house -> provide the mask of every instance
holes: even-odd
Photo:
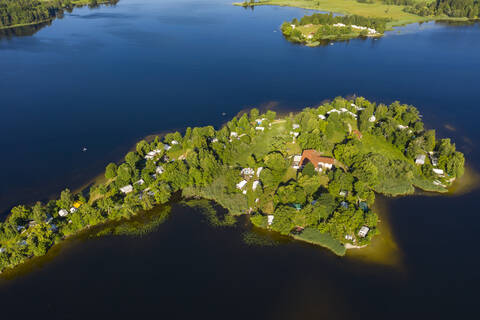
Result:
[[[133,184],[143,185],[145,183],[143,179],[141,179],[137,181]]]
[[[293,131],[294,130],[301,128],[300,127],[300,125],[298,124],[292,124]]]
[[[58,211],[59,216],[63,217],[68,215],[69,213],[67,210],[63,209],[62,209]]]
[[[298,211],[302,209],[302,208],[301,204],[297,204],[299,203],[295,204],[292,204],[294,208]]]
[[[375,123],[376,119],[375,115],[372,115],[368,120],[368,121],[373,123],[374,121]]]
[[[216,138],[214,138],[210,141],[213,143],[218,142],[218,139]]]
[[[408,127],[409,126],[404,126],[399,124],[398,126],[397,124],[397,128],[401,130],[407,129]]]
[[[290,131],[290,136],[291,134],[294,138],[298,137],[299,133],[299,132]]]
[[[300,155],[294,155],[293,160],[293,162],[292,167],[297,170],[300,168],[300,163],[302,159],[302,156]]]
[[[368,233],[369,232],[369,228],[366,226],[362,226],[359,231],[358,234],[358,236],[362,237],[362,238],[366,236]]]
[[[439,169],[433,168],[433,172],[438,175],[443,175],[444,173],[445,172],[441,169]]]
[[[269,226],[272,225],[272,224],[274,220],[274,216],[272,215],[268,215],[267,218],[267,223]]]
[[[348,240],[353,240],[353,236],[351,235],[345,235],[345,239]]]
[[[230,134],[230,137],[238,137],[238,136],[237,132],[232,131]]]
[[[245,180],[244,180],[240,181],[240,182],[236,184],[236,188],[239,189],[243,189],[247,183],[247,181]]]
[[[71,207],[70,209],[70,213],[74,213],[78,211],[78,209],[74,207]]]
[[[178,141],[174,140],[172,140],[171,143],[173,145],[177,145],[180,143]]]
[[[23,226],[17,226],[16,228],[18,232],[26,228]]]
[[[254,192],[259,185],[260,183],[260,181],[257,180],[253,182],[252,187],[252,189]]]
[[[339,195],[343,197],[346,197],[348,195],[348,191],[345,191],[343,190],[339,192]]]
[[[0,248],[0,253],[4,253],[6,250],[5,248]]]
[[[308,149],[303,151],[299,165],[300,167],[305,165],[307,162],[311,162],[314,166],[317,171],[321,171],[327,169],[332,169],[335,161],[335,159],[321,156],[318,152],[312,149]]]
[[[324,120],[327,118],[325,116],[320,114],[319,116],[318,114],[318,118],[322,119],[320,120]]]
[[[345,27],[346,25],[342,23],[337,23],[332,25],[335,27]]]
[[[250,168],[243,168],[240,173],[242,176],[246,176],[250,177],[254,175],[255,173],[254,169]]]
[[[157,174],[161,174],[165,171],[164,170],[162,166],[157,166],[156,171]]]
[[[127,185],[119,189],[122,193],[127,194],[133,191],[133,186],[129,184],[130,185]]]
[[[334,109],[329,110],[327,113],[329,115],[332,113],[336,113],[340,114],[341,112],[338,110],[334,108]]]
[[[167,151],[171,149],[172,147],[170,145],[166,144],[164,146],[164,150]]]
[[[262,131],[262,132],[266,129],[264,127],[258,126],[254,128],[256,129],[254,130]]]
[[[307,35],[307,39],[312,39],[313,37],[313,33],[311,33]]]
[[[423,154],[419,155],[416,158],[415,163],[418,165],[422,165],[426,162],[425,161],[426,156]]]
[[[359,203],[359,207],[362,211],[367,212],[369,210],[368,205],[366,202],[362,201]]]
[[[295,29],[296,26],[293,24],[291,24],[292,29]]]
[[[259,167],[258,169],[257,167],[256,176],[259,177],[261,172],[263,169],[263,167]]]

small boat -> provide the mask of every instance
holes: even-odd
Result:
[[[222,116],[226,116],[226,113],[224,112],[222,112]]]
[[[86,152],[87,150],[87,148],[85,147],[83,147],[82,152]]]

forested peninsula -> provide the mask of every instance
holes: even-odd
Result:
[[[301,43],[311,46],[316,46],[325,41],[333,41],[346,40],[359,37],[381,37],[386,30],[390,30],[394,27],[411,23],[435,20],[449,20],[460,21],[475,20],[479,18],[480,6],[480,0],[435,0],[431,1],[417,0],[326,0],[322,1],[300,0],[251,0],[243,2],[238,2],[233,4],[247,8],[265,5],[289,6],[343,14],[343,16],[335,17],[331,14],[315,14],[311,16],[306,15],[299,20],[295,19],[282,25],[282,32],[287,39],[293,42]]]
[[[0,29],[16,27],[41,23],[50,21],[57,17],[62,18],[65,12],[71,12],[76,7],[88,5],[90,7],[95,7],[104,4],[113,5],[119,2],[119,0],[0,0]]]
[[[87,228],[110,221],[128,219],[140,212],[182,198],[202,198],[214,201],[228,210],[228,216],[247,215],[253,225],[328,248],[338,255],[344,255],[347,248],[366,246],[377,233],[378,216],[372,209],[376,193],[395,196],[414,193],[415,187],[428,191],[445,192],[450,184],[464,173],[464,157],[448,139],[437,139],[434,130],[426,130],[416,107],[395,102],[390,105],[372,103],[363,98],[347,99],[339,97],[314,108],[306,108],[300,112],[279,116],[271,110],[261,114],[257,108],[237,116],[217,130],[212,126],[188,128],[183,133],[177,132],[139,142],[134,150],[125,155],[125,162],[108,164],[105,173],[105,182],[94,185],[86,192],[76,194],[67,189],[62,191],[59,198],[48,202],[15,206],[4,222],[0,223],[0,271],[14,267],[32,257],[44,255],[55,244]]]

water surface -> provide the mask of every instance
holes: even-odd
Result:
[[[297,110],[339,95],[359,94],[376,101],[389,102],[397,100],[418,106],[428,127],[436,127],[438,136],[452,137],[472,168],[478,170],[479,150],[475,143],[480,137],[478,126],[478,76],[480,69],[480,25],[458,26],[430,23],[401,28],[380,39],[355,40],[317,48],[302,47],[285,41],[278,29],[282,22],[306,14],[304,9],[261,6],[252,11],[230,5],[229,0],[121,0],[116,7],[80,8],[29,36],[0,39],[0,91],[2,95],[0,125],[0,167],[0,212],[6,213],[12,205],[57,196],[63,187],[78,187],[102,171],[108,162],[117,160],[139,139],[151,133],[211,124],[217,127],[244,108],[255,106],[273,106],[279,110]],[[401,268],[349,258],[341,259],[320,248],[292,241],[273,247],[249,247],[242,241],[243,227],[220,230],[201,223],[194,210],[174,205],[169,221],[144,238],[118,237],[81,241],[59,252],[55,259],[39,265],[34,271],[0,283],[1,314],[23,318],[33,316],[63,319],[152,317],[209,318],[352,319],[423,317],[433,318],[466,317],[475,314],[474,300],[480,284],[476,237],[480,230],[477,211],[479,191],[454,196],[398,198],[387,202],[386,210],[392,225],[392,233],[401,253]]]

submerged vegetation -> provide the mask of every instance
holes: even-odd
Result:
[[[116,4],[120,0],[0,0],[0,28],[8,28],[18,26],[42,23],[43,22],[49,21],[56,17],[62,18],[65,11],[71,12],[75,6],[82,6],[86,5],[93,7],[103,4]]]
[[[61,192],[60,197],[45,204],[38,202],[32,206],[22,205],[14,207],[6,220],[0,224],[0,270],[13,267],[34,256],[44,255],[54,244],[84,229],[110,221],[132,221],[128,228],[121,223],[106,234],[131,233],[131,227],[139,227],[132,218],[138,213],[180,198],[213,200],[227,210],[221,215],[214,211],[207,200],[191,200],[183,204],[201,208],[208,221],[215,226],[227,226],[235,223],[234,215],[245,214],[255,226],[329,248],[338,255],[344,255],[346,246],[366,246],[377,233],[378,216],[371,209],[377,193],[395,195],[412,193],[415,187],[430,191],[445,192],[454,179],[463,175],[464,157],[448,139],[437,139],[434,130],[426,130],[416,107],[396,102],[390,105],[376,104],[361,98],[349,100],[340,97],[314,108],[307,108],[300,112],[279,117],[271,110],[261,115],[257,108],[234,118],[217,131],[212,126],[187,128],[183,134],[176,132],[148,141],[142,140],[125,157],[125,162],[108,164],[105,173],[106,182],[92,186],[88,192],[75,194],[67,189]]]

